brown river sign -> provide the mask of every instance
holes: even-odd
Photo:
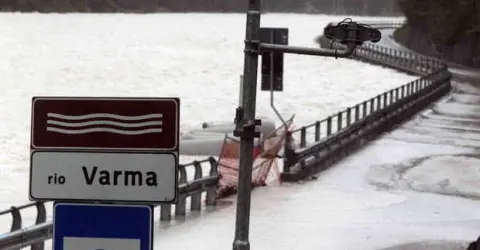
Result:
[[[116,201],[138,203],[172,203],[176,201],[178,190],[178,161],[180,102],[179,98],[104,98],[82,97],[34,97],[32,104],[31,156],[30,165],[30,200],[94,201]]]

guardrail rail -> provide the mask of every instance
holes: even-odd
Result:
[[[451,90],[451,75],[446,64],[440,60],[410,52],[401,51],[369,43],[367,43],[357,48],[352,58],[396,69],[402,72],[422,76],[416,80],[385,92],[323,119],[290,132],[287,136],[284,151],[284,169],[282,175],[283,181],[298,181],[327,168],[376,136],[406,120],[426,107]],[[337,42],[333,42],[322,36],[316,39],[322,47],[344,48],[345,46]],[[401,22],[371,24],[370,26],[380,29],[401,27]],[[295,142],[295,138],[299,138],[299,142]]]
[[[160,205],[160,221],[168,221],[172,219],[172,206],[174,206],[173,212],[176,218],[184,218],[187,212],[187,198],[190,197],[190,211],[200,211],[202,208],[202,195],[206,193],[205,206],[215,206],[217,199],[217,187],[219,176],[216,158],[210,157],[200,161],[194,161],[188,164],[179,164],[179,198],[177,203],[173,205],[165,204]],[[11,231],[0,235],[0,250],[18,250],[22,248],[30,246],[32,250],[44,250],[44,241],[52,237],[53,230],[53,226],[51,221],[46,222],[47,215],[45,206],[46,202],[31,202],[21,206],[12,207],[6,210],[0,212],[0,216],[10,214],[12,217]],[[22,221],[21,210],[35,206],[37,209],[37,215],[35,225],[28,227],[22,227]],[[194,168],[193,177],[188,179],[187,168]],[[210,168],[207,175],[204,174],[204,168],[207,163]]]

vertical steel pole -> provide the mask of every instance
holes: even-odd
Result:
[[[243,75],[240,75],[240,79],[239,92],[239,99],[238,106],[242,107],[243,105],[243,85],[244,79]]]
[[[243,111],[241,125],[251,125],[255,126],[256,96],[257,82],[258,58],[258,52],[260,24],[260,0],[248,0],[248,8],[246,18],[246,28],[244,58],[244,70],[243,75],[244,79],[243,88]],[[241,137],[240,148],[240,156],[238,182],[238,189],[235,232],[235,237],[233,243],[233,250],[250,250],[249,233],[250,211],[251,189],[251,185],[253,158],[253,148],[254,138],[250,135],[245,134]]]

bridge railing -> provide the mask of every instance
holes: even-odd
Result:
[[[205,193],[205,206],[216,206],[217,196],[217,186],[219,177],[218,172],[217,161],[213,156],[200,161],[194,161],[188,164],[179,164],[179,196],[178,201],[175,205],[166,204],[160,205],[160,221],[169,221],[172,217],[172,213],[179,218],[186,216],[188,208],[193,212],[202,210],[203,196]],[[5,250],[17,250],[25,247],[30,246],[32,250],[44,250],[44,241],[52,237],[52,221],[46,222],[47,214],[45,206],[46,202],[31,202],[24,205],[13,207],[0,212],[0,216],[10,215],[12,218],[11,231],[0,235],[0,249]],[[30,207],[36,207],[37,213],[35,224],[29,227],[23,227],[21,211]]]
[[[179,196],[178,201],[175,205],[165,204],[160,205],[160,221],[167,221],[171,220],[172,210],[172,206],[174,206],[174,213],[176,217],[182,217],[186,215],[187,207],[187,198],[190,197],[190,211],[200,211],[202,207],[202,195],[206,193],[205,205],[210,206],[216,206],[218,181],[219,177],[218,172],[218,164],[216,158],[210,157],[200,161],[194,161],[191,163],[184,165],[179,165],[179,170],[180,174],[179,179]],[[192,167],[194,168],[194,173],[191,181],[188,180],[187,169]],[[204,171],[205,163],[209,163],[209,174],[205,176]]]
[[[451,87],[450,83],[451,75],[445,63],[437,59],[411,52],[401,51],[368,43],[356,49],[353,58],[384,66],[408,73],[421,76],[416,80],[385,92],[311,124],[299,128],[287,134],[285,146],[284,169],[282,175],[283,181],[297,181],[324,169],[364,143],[370,138],[404,121],[436,100],[443,95],[449,92]],[[345,48],[342,44],[320,37],[318,41],[322,47]],[[400,27],[402,23],[394,22],[390,23],[370,24],[370,26],[377,28],[393,28]]]
[[[8,235],[20,235],[20,232],[24,232],[23,228],[23,224],[22,211],[28,208],[35,207],[37,213],[35,221],[35,226],[41,225],[46,222],[47,214],[45,204],[44,202],[32,202],[19,206],[13,206],[6,210],[0,211],[0,216],[4,216],[11,215],[11,220],[10,233],[5,234],[0,236],[2,239],[4,235],[6,238],[5,242],[0,242],[0,249],[4,249],[8,245],[13,242],[15,237],[6,237]],[[44,248],[44,241],[40,241],[34,243],[31,247],[32,250],[39,250]],[[18,247],[13,249],[19,249]]]
[[[12,220],[11,227],[10,231],[12,232],[18,230],[22,228],[22,216],[21,211],[27,208],[36,207],[37,214],[36,217],[35,224],[39,224],[45,222],[46,220],[47,214],[44,202],[32,202],[19,206],[13,206],[0,212],[0,216],[9,215],[11,216]]]

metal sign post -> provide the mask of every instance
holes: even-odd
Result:
[[[243,104],[243,91],[242,93],[243,88],[243,84],[244,80],[243,75],[240,75],[239,88],[239,97],[238,106],[242,106]]]
[[[244,64],[242,97],[243,101],[242,105],[237,109],[236,128],[233,135],[240,136],[240,151],[238,185],[238,192],[236,216],[235,237],[233,244],[233,249],[238,250],[246,250],[250,249],[249,236],[250,203],[251,197],[251,182],[253,159],[253,150],[254,138],[261,135],[255,131],[256,126],[260,125],[258,120],[255,120],[257,80],[258,58],[259,54],[258,48],[260,36],[260,0],[249,0],[246,25],[245,47],[244,54]]]
[[[235,233],[233,245],[233,250],[250,250],[249,235],[251,192],[251,184],[253,157],[253,148],[254,138],[260,137],[260,133],[256,131],[256,126],[262,124],[260,120],[255,119],[257,81],[258,57],[260,54],[265,53],[269,56],[273,53],[287,53],[333,57],[347,57],[353,54],[356,46],[361,44],[366,41],[377,42],[381,37],[380,32],[365,25],[345,20],[336,25],[330,25],[325,28],[324,33],[328,39],[337,39],[348,47],[344,50],[326,49],[288,46],[284,44],[262,43],[260,38],[261,0],[248,0],[248,7],[246,21],[246,33],[245,38],[244,61],[243,82],[241,98],[242,102],[237,109],[235,118],[236,126],[234,131],[234,135],[240,137],[240,156],[238,180],[238,190],[236,216]],[[261,88],[263,90],[273,91],[276,85],[278,87],[279,83],[272,82],[263,86],[270,86],[270,89]],[[272,57],[271,60],[281,58],[283,62],[283,57]],[[269,77],[270,81],[275,81],[275,77]],[[271,72],[265,68],[262,72]]]
[[[53,221],[53,250],[109,249],[122,250],[153,250],[153,204],[176,204],[179,191],[178,176],[180,98],[170,98],[72,97],[34,97],[32,101],[32,114],[30,174],[29,196],[31,200],[53,200],[62,203],[55,203]]]

